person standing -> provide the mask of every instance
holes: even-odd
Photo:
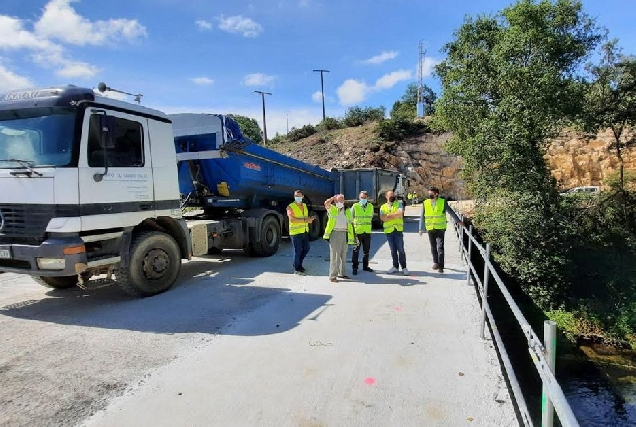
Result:
[[[344,194],[338,194],[326,200],[324,205],[328,213],[328,220],[323,238],[328,241],[330,248],[330,257],[329,278],[331,282],[338,282],[338,278],[349,279],[345,272],[346,257],[348,249],[348,244],[354,244],[354,236],[350,210],[344,209]]]
[[[358,271],[360,250],[362,247],[363,255],[362,263],[364,271],[373,272],[373,269],[369,267],[369,257],[371,237],[372,227],[372,222],[374,209],[372,205],[368,203],[368,193],[362,190],[359,195],[359,201],[353,204],[350,208],[356,243],[353,249],[352,263],[353,265],[353,275],[357,275]]]
[[[380,218],[383,223],[384,231],[390,248],[393,265],[386,273],[393,274],[399,271],[400,265],[404,275],[408,275],[409,271],[406,266],[406,258],[404,248],[404,241],[403,234],[404,224],[403,217],[404,211],[402,201],[397,201],[394,192],[389,190],[385,195],[387,202],[380,207]]]
[[[435,186],[428,189],[428,198],[424,201],[419,223],[419,234],[420,236],[426,231],[428,235],[433,262],[432,269],[438,270],[440,274],[444,272],[444,239],[446,227],[446,213],[449,213],[454,220],[461,224],[461,222],[453,210],[448,208],[445,198],[439,197],[439,190]]]
[[[287,215],[289,219],[289,233],[294,250],[294,258],[293,265],[295,274],[304,275],[306,270],[303,266],[303,262],[310,249],[309,238],[309,225],[314,221],[314,217],[309,217],[307,205],[303,201],[304,195],[301,190],[294,191],[294,201],[287,206]]]

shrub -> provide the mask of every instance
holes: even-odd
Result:
[[[368,122],[383,120],[386,113],[385,107],[369,107],[363,108],[356,106],[348,109],[343,119],[343,124],[348,127],[360,126]]]
[[[295,128],[290,131],[287,136],[288,140],[294,142],[299,140],[310,136],[316,133],[316,128],[310,124],[309,124],[297,129]]]
[[[428,130],[428,126],[421,122],[398,118],[396,119],[391,119],[383,120],[377,125],[376,130],[381,139],[388,141],[398,141],[408,137],[418,135]]]
[[[323,131],[339,129],[343,127],[342,123],[337,119],[329,117],[327,117],[315,127],[318,129],[316,130]]]

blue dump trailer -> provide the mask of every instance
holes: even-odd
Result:
[[[319,239],[326,224],[326,218],[323,201],[334,194],[334,176],[331,172],[286,156],[255,143],[243,135],[238,124],[231,117],[209,114],[174,114],[168,116],[172,122],[175,146],[177,152],[179,185],[183,208],[190,208],[202,221],[217,220],[221,223],[209,249],[213,253],[226,249],[243,249],[250,254],[266,256],[276,251],[281,236],[289,234],[286,208],[293,200],[293,192],[298,189],[302,190],[311,215],[317,218],[312,224],[310,231],[310,239]],[[265,244],[257,243],[264,238]]]

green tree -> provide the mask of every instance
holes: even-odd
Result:
[[[610,128],[613,136],[612,142],[609,146],[609,151],[615,153],[619,161],[618,191],[624,191],[625,180],[623,151],[629,147],[636,145],[636,135],[632,132],[625,132],[629,129],[636,127],[636,57],[622,55],[617,45],[617,40],[612,40],[602,46],[602,53],[599,64],[588,66],[593,78],[586,96],[587,105],[586,124],[587,130],[596,131]]]
[[[555,183],[546,165],[544,154],[548,139],[581,111],[584,91],[579,74],[583,62],[600,40],[601,36],[593,21],[583,12],[581,2],[573,0],[521,0],[493,16],[468,17],[455,34],[455,40],[445,45],[446,59],[435,68],[442,81],[443,94],[437,102],[433,122],[436,127],[453,131],[447,150],[464,157],[464,177],[477,202],[477,218],[487,239],[493,244],[495,255],[504,269],[518,279],[542,307],[548,307],[559,302],[567,285],[565,266],[568,259],[567,246],[564,242]],[[521,269],[514,263],[526,263]]]
[[[417,114],[418,88],[419,84],[410,82],[400,100],[395,102],[390,113],[391,118],[404,119],[411,120],[415,118]],[[428,116],[432,115],[435,111],[434,104],[437,99],[435,92],[429,87],[423,84],[422,89],[422,99],[424,103],[424,114]]]
[[[342,121],[345,126],[349,127],[360,126],[365,123],[375,121],[379,121],[384,119],[386,111],[385,107],[367,107],[363,108],[356,106],[348,109]]]
[[[262,132],[258,123],[255,119],[240,115],[229,114],[228,116],[234,119],[239,125],[243,134],[250,139],[258,144],[262,144],[263,141]]]

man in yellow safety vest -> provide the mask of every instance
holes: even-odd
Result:
[[[358,271],[360,250],[362,247],[363,255],[362,263],[364,271],[373,272],[369,265],[369,257],[374,207],[368,203],[368,195],[367,191],[361,191],[359,195],[359,201],[353,204],[350,210],[353,223],[354,232],[356,239],[356,244],[353,249],[352,263],[353,269],[353,274],[357,275]]]
[[[387,191],[385,195],[387,202],[380,207],[380,218],[383,223],[384,230],[389,246],[392,258],[393,265],[386,273],[393,274],[397,272],[401,266],[404,275],[408,275],[409,271],[406,266],[406,258],[404,248],[404,241],[403,236],[404,222],[403,218],[404,212],[403,202],[397,200],[393,191]]]
[[[303,201],[304,195],[301,190],[294,191],[294,201],[288,205],[286,210],[289,221],[289,233],[294,250],[294,258],[293,265],[295,274],[302,275],[306,274],[303,265],[303,261],[310,249],[309,238],[309,227],[315,218],[310,216],[309,217],[307,205]]]
[[[345,210],[344,203],[345,199],[343,194],[338,194],[324,201],[324,205],[328,214],[328,220],[323,238],[329,241],[330,251],[330,258],[329,277],[331,282],[338,282],[338,278],[349,279],[345,272],[346,259],[348,248],[348,244],[354,244],[354,236],[350,210]]]
[[[439,189],[435,187],[431,187],[428,191],[428,198],[424,201],[419,224],[419,233],[420,237],[426,230],[428,234],[433,263],[432,268],[440,273],[444,273],[444,238],[446,227],[446,213],[449,213],[454,220],[461,224],[460,220],[452,209],[448,209],[446,199],[439,197]]]

